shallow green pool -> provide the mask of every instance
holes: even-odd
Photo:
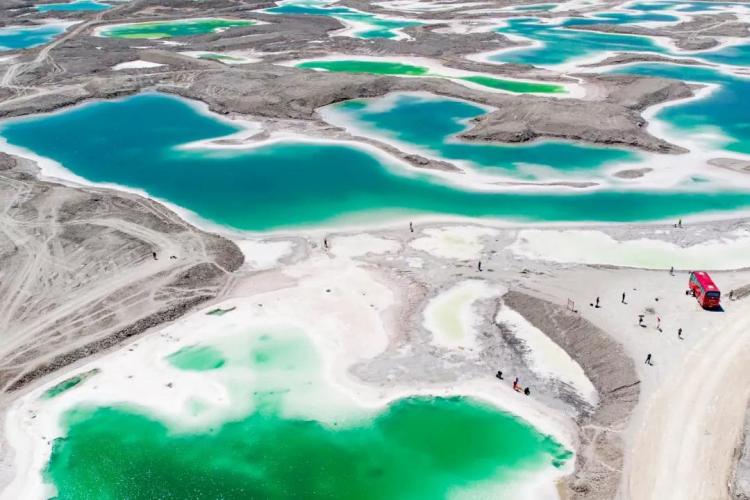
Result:
[[[459,80],[494,89],[517,93],[565,93],[565,88],[561,85],[505,79],[484,75],[453,76],[443,75],[438,72],[432,72],[426,67],[392,61],[346,60],[314,60],[300,63],[296,65],[298,68],[319,70],[335,72],[360,73],[401,76],[423,76]]]
[[[256,22],[247,20],[212,18],[203,18],[199,19],[187,19],[168,21],[160,21],[114,25],[101,30],[99,35],[114,38],[151,39],[157,39],[175,37],[195,36],[213,33],[231,28],[253,26]]]

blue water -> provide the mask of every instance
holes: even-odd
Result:
[[[30,48],[48,43],[65,31],[66,27],[59,25],[50,24],[30,27],[21,27],[17,26],[13,27],[0,28],[0,51],[16,50]]]
[[[615,72],[664,77],[720,85],[719,89],[706,98],[679,104],[665,108],[658,114],[659,118],[699,140],[707,131],[718,132],[727,137],[725,143],[715,145],[733,152],[750,153],[750,133],[746,106],[742,105],[750,91],[750,80],[711,69],[660,63],[652,63],[618,68]],[[523,48],[498,54],[492,58],[498,61],[545,65],[564,63],[579,57],[601,55],[608,51],[628,51],[651,52],[673,56],[677,55],[657,45],[646,37],[584,32],[567,29],[582,24],[590,24],[597,19],[568,19],[560,27],[547,25],[535,18],[522,18],[509,21],[508,26],[502,32],[515,34],[543,43],[541,47]],[[696,54],[690,56],[707,62],[745,67],[750,66],[750,43]],[[635,6],[647,12],[640,14],[606,13],[597,14],[596,18],[607,18],[609,23],[641,22],[645,20],[667,20],[658,18],[661,14],[648,12],[650,6],[638,4]]]
[[[628,9],[646,12],[669,10],[690,13],[716,11],[720,11],[728,7],[738,7],[736,6],[748,7],[748,4],[733,2],[679,2],[658,2],[637,2],[630,5]]]
[[[10,144],[23,147],[59,162],[72,172],[93,182],[108,182],[139,189],[190,210],[211,221],[240,229],[261,230],[330,221],[343,216],[402,213],[432,213],[538,221],[634,221],[681,217],[703,211],[719,211],[750,207],[750,192],[580,191],[570,190],[562,193],[534,192],[498,193],[478,192],[440,183],[435,177],[390,166],[362,150],[340,144],[312,143],[287,141],[249,150],[183,150],[176,147],[190,141],[221,136],[237,131],[235,126],[201,113],[181,99],[158,94],[146,94],[115,101],[90,103],[58,113],[2,122],[0,133]]]
[[[720,130],[727,139],[727,143],[719,146],[730,151],[750,154],[750,124],[748,108],[742,104],[750,93],[750,79],[724,73],[715,69],[705,67],[650,63],[621,67],[615,72],[653,76],[716,84],[720,87],[706,97],[662,109],[657,116],[661,119],[695,137],[700,137],[702,131],[709,127]]]
[[[56,3],[40,4],[35,7],[38,11],[43,12],[66,11],[99,11],[111,8],[111,5],[105,3],[101,3],[91,0],[77,0],[72,2],[62,3]]]
[[[394,139],[416,146],[443,159],[454,161],[466,161],[488,173],[493,171],[525,180],[539,180],[538,175],[524,170],[525,165],[540,165],[554,169],[556,174],[572,171],[582,171],[596,169],[613,162],[638,161],[640,155],[626,150],[591,146],[564,142],[547,141],[521,145],[505,145],[462,142],[454,136],[467,128],[467,121],[486,113],[482,108],[465,101],[426,97],[410,94],[402,94],[395,98],[395,105],[383,112],[376,106],[374,111],[363,101],[350,101],[337,105],[336,109],[360,127],[365,126],[370,136]]]
[[[701,59],[708,62],[733,66],[744,67],[750,67],[750,44],[744,44],[725,47],[718,50],[698,54],[697,58]]]
[[[345,21],[350,21],[367,24],[368,28],[356,31],[355,35],[360,38],[369,39],[378,38],[391,39],[399,37],[398,30],[408,27],[423,25],[423,23],[416,21],[387,19],[376,15],[344,7],[330,7],[326,2],[304,1],[284,3],[272,8],[264,10],[264,12],[274,14],[330,16]]]
[[[506,27],[499,29],[500,33],[520,36],[541,43],[541,46],[527,47],[504,51],[491,57],[492,61],[538,65],[555,65],[565,63],[577,58],[589,57],[609,51],[632,51],[666,53],[665,49],[661,48],[649,38],[640,36],[591,32],[568,29],[578,26],[605,22],[611,24],[621,24],[627,22],[638,22],[633,19],[647,20],[659,14],[648,14],[641,16],[630,16],[626,14],[608,14],[607,20],[584,18],[566,20],[561,25],[549,25],[536,18],[519,18],[509,20]]]

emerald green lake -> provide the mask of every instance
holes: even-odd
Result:
[[[228,337],[218,337],[215,343],[181,347],[168,360],[192,356],[190,363],[167,377],[175,382],[175,390],[190,391],[208,380],[209,387],[226,389],[236,403],[254,402],[248,413],[204,424],[197,428],[176,428],[137,404],[139,393],[120,386],[134,405],[74,406],[60,416],[64,435],[55,441],[44,475],[47,482],[57,487],[57,498],[71,500],[93,498],[122,499],[248,499],[435,499],[491,485],[509,493],[525,481],[550,481],[573,455],[564,447],[521,420],[480,401],[462,397],[406,397],[379,408],[366,409],[330,387],[319,356],[311,340],[298,331],[280,330],[247,331],[240,329]],[[196,371],[195,359],[219,358],[226,362],[191,379],[187,388],[180,380],[179,371]],[[323,422],[303,408],[333,405],[337,410]],[[193,411],[209,410],[209,404],[193,398]],[[163,380],[153,379],[146,364],[139,372],[161,386]]]
[[[157,419],[124,408],[110,407],[75,411],[66,416],[67,437],[56,441],[46,475],[58,488],[58,499],[87,499],[96,491],[97,498],[258,499],[445,499],[449,492],[483,481],[511,481],[517,473],[564,462],[571,456],[564,448],[514,418],[479,403],[462,398],[419,398],[399,400],[371,419],[354,426],[327,426],[313,420],[284,419],[271,408],[225,424],[211,432],[178,435]]]
[[[390,61],[346,60],[315,60],[300,63],[296,65],[298,68],[350,73],[366,73],[383,75],[406,76],[420,76],[451,79],[473,83],[484,87],[516,93],[565,93],[565,88],[560,85],[504,79],[485,75],[450,76],[430,71],[427,67]]]
[[[187,149],[178,147],[196,140],[215,138],[236,132],[240,127],[201,112],[182,99],[160,94],[144,94],[114,101],[90,103],[53,114],[6,121],[0,124],[0,135],[9,143],[62,164],[71,172],[94,183],[111,183],[141,190],[189,210],[210,221],[242,230],[261,230],[329,222],[344,217],[422,213],[431,213],[537,221],[635,221],[659,219],[705,212],[742,209],[750,206],[750,193],[739,191],[576,191],[482,192],[450,185],[431,175],[390,164],[366,151],[344,143],[324,143],[287,140],[250,149]],[[549,156],[548,163],[570,162],[555,146],[556,156]],[[435,116],[431,122],[437,127],[456,122]],[[415,127],[424,122],[411,120]]]
[[[199,19],[188,19],[169,21],[160,21],[115,25],[102,29],[99,34],[106,37],[117,38],[148,39],[156,39],[176,37],[197,36],[212,33],[231,28],[253,26],[256,22],[245,20],[210,18],[201,18]]]

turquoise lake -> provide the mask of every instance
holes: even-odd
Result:
[[[43,12],[68,11],[99,11],[108,9],[112,7],[111,5],[90,0],[77,0],[70,2],[40,4],[35,7],[38,11]]]
[[[739,105],[750,92],[750,79],[722,72],[711,68],[695,66],[683,66],[667,64],[638,64],[617,69],[616,72],[649,76],[657,76],[718,85],[717,89],[704,98],[664,108],[656,115],[661,119],[684,131],[697,137],[708,127],[721,132],[726,139],[726,144],[719,145],[724,149],[737,153],[750,154],[750,128],[746,106]]]
[[[423,23],[416,21],[386,18],[346,7],[332,6],[325,2],[306,1],[282,2],[276,7],[266,9],[262,12],[273,14],[330,16],[345,21],[367,24],[368,28],[358,29],[354,33],[358,38],[369,39],[379,38],[390,39],[396,38],[400,35],[397,30],[408,27],[422,25]]]
[[[673,11],[688,13],[719,11],[728,7],[735,7],[739,6],[746,7],[749,5],[735,2],[715,2],[711,1],[705,2],[668,2],[659,1],[655,2],[636,2],[629,5],[627,9],[647,12],[652,11],[675,10]]]
[[[702,212],[750,208],[750,192],[645,191],[543,192],[479,192],[442,183],[433,176],[387,164],[363,150],[345,144],[286,141],[247,150],[225,149],[184,150],[177,147],[196,140],[220,137],[238,131],[237,126],[202,113],[182,99],[159,94],[144,94],[115,101],[89,103],[66,111],[5,122],[0,125],[0,134],[10,143],[61,163],[70,171],[93,182],[112,183],[138,189],[192,211],[210,221],[243,230],[266,230],[283,227],[318,224],[345,217],[400,213],[431,213],[537,221],[639,221],[685,216]]]
[[[491,60],[496,62],[519,63],[546,66],[562,64],[578,58],[590,57],[610,51],[631,51],[669,53],[647,37],[593,32],[570,29],[579,26],[604,23],[609,24],[622,24],[649,21],[678,21],[677,17],[653,13],[641,14],[611,13],[603,13],[594,18],[582,18],[568,19],[557,25],[547,24],[538,18],[518,18],[509,20],[506,27],[499,29],[500,33],[520,36],[538,43],[540,45],[504,51],[492,56]]]
[[[641,155],[627,150],[578,144],[570,142],[547,141],[521,145],[505,145],[462,142],[453,137],[467,128],[467,120],[486,114],[484,109],[465,101],[408,94],[400,94],[395,99],[394,105],[383,112],[379,106],[370,107],[367,100],[356,100],[346,102],[333,107],[346,120],[366,129],[369,136],[393,139],[414,146],[447,160],[468,162],[484,173],[496,173],[514,177],[520,180],[539,180],[539,175],[524,170],[524,166],[530,165],[547,167],[559,175],[581,171],[590,171],[615,162],[637,162]],[[431,123],[425,128],[424,123]],[[342,126],[345,122],[335,124]]]
[[[48,43],[66,31],[68,25],[58,24],[48,24],[39,26],[25,27],[15,26],[0,28],[0,51],[16,50],[30,48]]]

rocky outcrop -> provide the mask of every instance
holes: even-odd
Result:
[[[571,498],[611,500],[615,495],[620,479],[624,458],[622,433],[639,398],[640,384],[632,359],[628,357],[621,345],[604,332],[575,313],[568,311],[560,306],[518,291],[511,291],[503,297],[504,302],[519,313],[561,347],[579,364],[598,391],[600,402],[592,414],[582,416],[579,422],[581,432],[575,472],[567,481],[566,487]]]

